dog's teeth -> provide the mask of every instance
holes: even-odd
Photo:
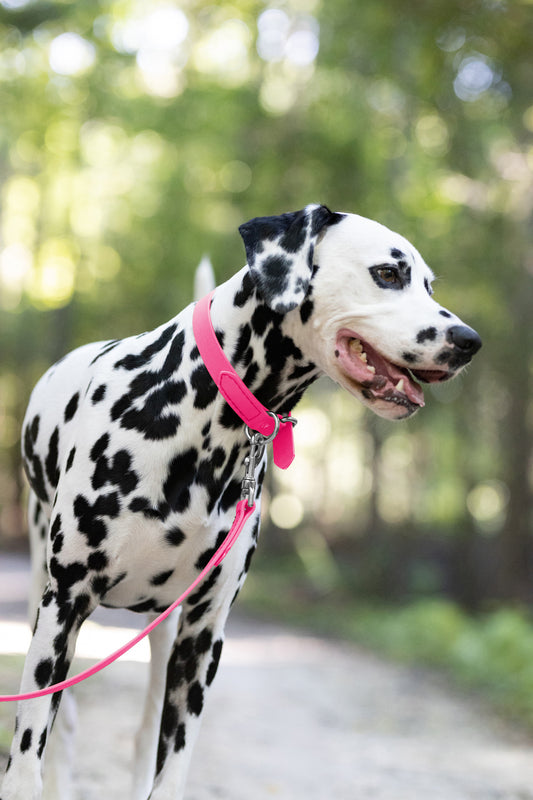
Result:
[[[375,374],[376,370],[374,366],[370,365],[367,366],[368,371],[372,373],[373,374]]]
[[[361,341],[355,338],[350,341],[350,350],[351,350],[356,353],[360,353],[363,351],[363,347],[361,343]]]
[[[367,355],[364,351],[359,354],[359,357],[363,362],[367,363]]]
[[[399,392],[404,392],[404,378],[400,379],[395,388]]]

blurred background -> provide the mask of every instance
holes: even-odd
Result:
[[[297,461],[286,474],[270,469],[262,542],[242,600],[255,609],[353,633],[397,652],[454,660],[467,672],[486,659],[476,632],[504,658],[511,652],[533,697],[533,644],[528,613],[532,597],[533,426],[532,385],[533,211],[533,8],[530,0],[326,0],[243,0],[214,4],[197,0],[0,0],[0,554],[27,548],[18,432],[32,385],[52,362],[85,341],[122,337],[157,326],[191,301],[194,271],[203,253],[211,256],[219,283],[246,263],[237,225],[254,216],[295,210],[312,201],[375,218],[411,239],[437,275],[436,298],[480,332],[485,346],[470,368],[453,383],[426,389],[426,408],[406,424],[381,421],[331,384],[321,381],[298,408]]]

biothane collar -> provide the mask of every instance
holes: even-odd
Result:
[[[214,291],[196,303],[193,314],[193,331],[200,354],[208,371],[225,400],[250,429],[269,439],[273,436],[273,450],[274,464],[285,470],[294,460],[293,426],[296,421],[291,417],[282,417],[271,412],[262,405],[239,377],[224,353],[217,339],[210,316],[210,308]]]

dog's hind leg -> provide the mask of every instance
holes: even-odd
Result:
[[[46,750],[46,763],[43,776],[43,800],[69,800],[73,795],[72,771],[75,743],[76,721],[76,704],[73,694],[69,691],[64,691]],[[28,520],[31,555],[31,579],[29,601],[29,619],[33,630],[37,619],[38,608],[48,580],[46,561],[46,545],[49,522],[45,508],[33,491],[29,491]]]
[[[20,692],[24,694],[52,685],[65,679],[74,650],[78,631],[83,621],[93,609],[94,603],[88,594],[70,592],[69,598],[47,585],[38,609],[36,625],[25,663]],[[46,744],[60,700],[60,692],[35,699],[20,701],[18,705],[16,728],[5,778],[0,793],[1,800],[41,800],[43,787],[41,766]]]
[[[133,779],[134,783],[132,800],[147,800],[155,777],[157,751],[163,704],[165,692],[167,665],[171,650],[177,635],[177,628],[181,609],[176,609],[170,616],[156,627],[149,635],[151,658],[149,680],[141,725],[135,737],[135,747]]]

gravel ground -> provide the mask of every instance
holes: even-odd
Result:
[[[279,627],[242,619],[237,615],[230,623],[220,669],[210,695],[192,767],[186,800],[323,800],[327,797],[337,800],[533,800],[533,763],[530,740],[488,711],[474,698],[450,688],[444,681],[428,672],[390,664],[354,646],[292,632]],[[100,800],[104,796],[129,800],[129,769],[133,736],[140,717],[142,691],[147,675],[147,664],[121,661],[76,689],[79,700],[78,758],[76,763],[78,800]]]

